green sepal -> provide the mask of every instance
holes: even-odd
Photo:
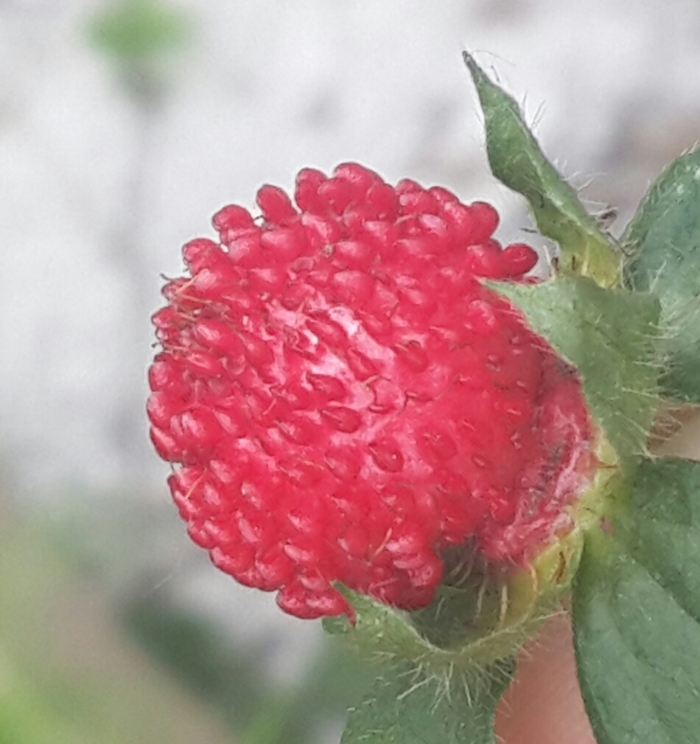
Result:
[[[507,298],[523,313],[529,326],[540,335],[579,372],[584,394],[595,419],[620,457],[642,454],[658,402],[656,382],[659,371],[658,332],[659,302],[654,296],[621,289],[604,289],[585,277],[561,277],[535,285],[489,282],[488,286]]]
[[[700,404],[700,149],[677,158],[651,187],[625,232],[623,246],[628,256],[624,271],[626,284],[634,290],[654,293],[660,298],[662,309],[662,329],[666,340],[667,368],[661,379],[664,393],[671,397]]]
[[[326,631],[341,638],[346,646],[373,662],[409,662],[433,676],[449,678],[453,673],[472,674],[476,670],[487,668],[513,656],[527,639],[535,633],[545,619],[558,609],[560,599],[569,589],[579,563],[583,544],[583,531],[575,529],[541,550],[526,567],[490,564],[462,547],[444,553],[445,576],[429,606],[413,612],[403,611],[351,590],[341,584],[335,585],[352,607],[353,619],[344,616],[325,618],[323,624]],[[597,490],[603,489],[605,478],[600,478],[595,485]],[[472,562],[465,572],[465,564]]]
[[[563,272],[589,276],[603,286],[616,286],[620,279],[620,254],[594,218],[581,203],[574,188],[565,181],[543,154],[536,140],[526,124],[516,101],[491,81],[469,53],[465,52],[464,59],[476,87],[485,120],[487,153],[492,173],[505,185],[524,196],[528,201],[539,230],[542,234],[557,242],[561,250],[560,267]]]
[[[581,565],[573,587],[574,636],[580,684],[589,717],[599,744],[672,744],[697,741],[700,734],[700,463],[680,459],[644,460],[631,477],[630,487],[605,521],[588,533]]]
[[[391,669],[376,681],[367,697],[358,707],[350,711],[341,744],[466,744],[495,744],[493,722],[496,704],[512,679],[514,662],[509,660],[498,666],[467,678],[457,673],[450,678],[431,676],[419,668],[407,663]]]
[[[420,635],[410,622],[409,613],[377,601],[365,595],[357,593],[342,585],[335,585],[353,607],[354,617],[352,621],[345,615],[326,617],[322,620],[324,630],[330,634],[342,637],[348,646],[373,661],[390,661],[396,658],[411,660],[418,664],[430,651],[430,645]]]

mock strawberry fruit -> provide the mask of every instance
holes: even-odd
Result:
[[[575,371],[526,325],[519,311],[481,282],[485,279],[521,281],[538,260],[535,252],[523,243],[502,247],[493,237],[499,216],[487,203],[462,204],[451,192],[405,180],[393,187],[362,165],[343,164],[330,177],[310,168],[298,174],[294,202],[279,188],[264,185],[258,193],[259,219],[240,206],[226,206],[212,219],[220,240],[194,239],[183,247],[189,276],[169,281],[163,289],[168,304],[153,319],[162,348],[149,371],[152,392],[148,405],[152,439],[159,454],[175,466],[168,484],[193,541],[209,551],[214,564],[243,584],[278,593],[279,606],[304,619],[350,612],[335,582],[394,607],[411,610],[429,605],[443,576],[443,557],[458,546],[471,544],[490,562],[525,565],[544,546],[572,529],[569,507],[591,480],[595,434]]]

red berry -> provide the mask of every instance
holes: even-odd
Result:
[[[482,277],[520,281],[538,260],[535,251],[520,243],[503,248],[493,237],[499,215],[488,204],[463,205],[447,190],[406,180],[393,187],[362,165],[341,164],[330,178],[309,168],[297,176],[294,204],[278,187],[264,186],[258,194],[262,223],[241,207],[226,206],[213,219],[221,241],[193,240],[183,249],[190,276],[170,282],[164,291],[168,304],[153,317],[162,349],[149,371],[151,435],[158,453],[176,467],[169,486],[192,539],[209,551],[215,564],[243,584],[277,592],[281,608],[304,618],[350,612],[334,581],[403,609],[416,609],[430,602],[442,577],[442,555],[451,547],[469,541],[489,560],[526,564],[542,546],[571,527],[567,508],[590,478],[593,430],[575,372],[530,330],[511,304],[482,285]]]

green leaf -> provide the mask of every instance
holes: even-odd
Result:
[[[512,678],[515,663],[509,662],[496,670],[492,669],[470,679],[460,677],[444,678],[427,676],[414,666],[406,665],[391,670],[386,676],[377,680],[369,694],[358,708],[351,710],[341,744],[495,744],[493,721],[496,705]]]
[[[659,308],[657,300],[652,296],[620,289],[604,289],[585,277],[561,277],[534,286],[491,282],[489,286],[509,299],[523,312],[529,325],[549,342],[556,351],[577,369],[581,377],[584,393],[595,418],[619,456],[642,454],[657,404],[656,383],[658,368],[656,345]]]
[[[528,201],[540,232],[558,243],[561,250],[560,266],[563,271],[588,276],[603,286],[616,286],[619,282],[620,256],[594,218],[582,205],[575,190],[562,178],[544,155],[526,124],[515,100],[492,82],[471,56],[465,52],[464,59],[475,84],[485,118],[487,152],[492,172],[502,183],[524,196]]]
[[[626,251],[631,256],[624,267],[627,285],[638,291],[655,293],[662,302],[662,329],[667,340],[668,370],[662,378],[664,392],[670,396],[700,404],[700,149],[680,157],[669,166],[652,186],[627,229],[623,240]]]
[[[598,744],[675,744],[698,741],[700,734],[700,463],[678,460],[644,461],[633,476],[629,500],[609,525],[590,534],[573,592],[574,635],[581,688]]]

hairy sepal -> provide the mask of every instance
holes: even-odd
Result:
[[[493,174],[505,185],[526,197],[540,233],[557,242],[561,251],[559,266],[563,272],[589,276],[602,286],[617,286],[620,278],[620,253],[595,219],[582,204],[575,189],[562,178],[543,153],[525,121],[519,106],[513,98],[489,79],[470,54],[464,51],[464,59],[477,90],[485,121],[487,154]]]
[[[493,721],[496,706],[502,694],[510,683],[514,669],[514,661],[509,659],[481,674],[474,674],[468,677],[458,673],[448,678],[434,676],[410,663],[402,663],[388,670],[386,674],[379,677],[361,704],[350,712],[341,744],[413,744],[417,742],[449,744],[495,744]]]
[[[624,269],[626,283],[632,290],[654,293],[662,304],[661,325],[666,356],[666,367],[660,379],[664,395],[693,403],[700,403],[700,149],[677,158],[654,182],[629,225],[623,238],[623,246],[628,257]]]
[[[582,532],[575,530],[545,547],[526,567],[481,564],[473,567],[468,579],[459,585],[443,582],[430,605],[416,612],[402,611],[340,586],[338,587],[354,610],[352,619],[342,616],[324,619],[324,627],[329,633],[340,636],[347,644],[373,662],[409,661],[431,676],[448,679],[456,670],[468,674],[482,670],[512,656],[558,606],[558,601],[570,585],[579,562],[583,543]]]
[[[650,294],[631,292],[622,288],[604,289],[586,277],[560,276],[542,283],[533,285],[489,282],[490,287],[504,296],[522,312],[531,328],[548,342],[554,350],[577,370],[581,380],[584,394],[594,418],[620,458],[635,457],[645,453],[647,439],[659,401],[657,387],[660,364],[659,301]]]
[[[324,619],[324,627],[377,666],[378,679],[360,706],[350,711],[342,743],[410,744],[414,741],[494,744],[493,719],[498,700],[509,684],[515,670],[515,655],[521,646],[559,606],[560,597],[567,591],[578,567],[583,545],[583,531],[577,529],[546,547],[527,567],[474,565],[468,581],[458,587],[442,584],[432,604],[417,612],[404,612],[338,585],[354,611],[352,619],[343,616]],[[594,485],[599,489],[605,485],[606,477],[603,473]]]

